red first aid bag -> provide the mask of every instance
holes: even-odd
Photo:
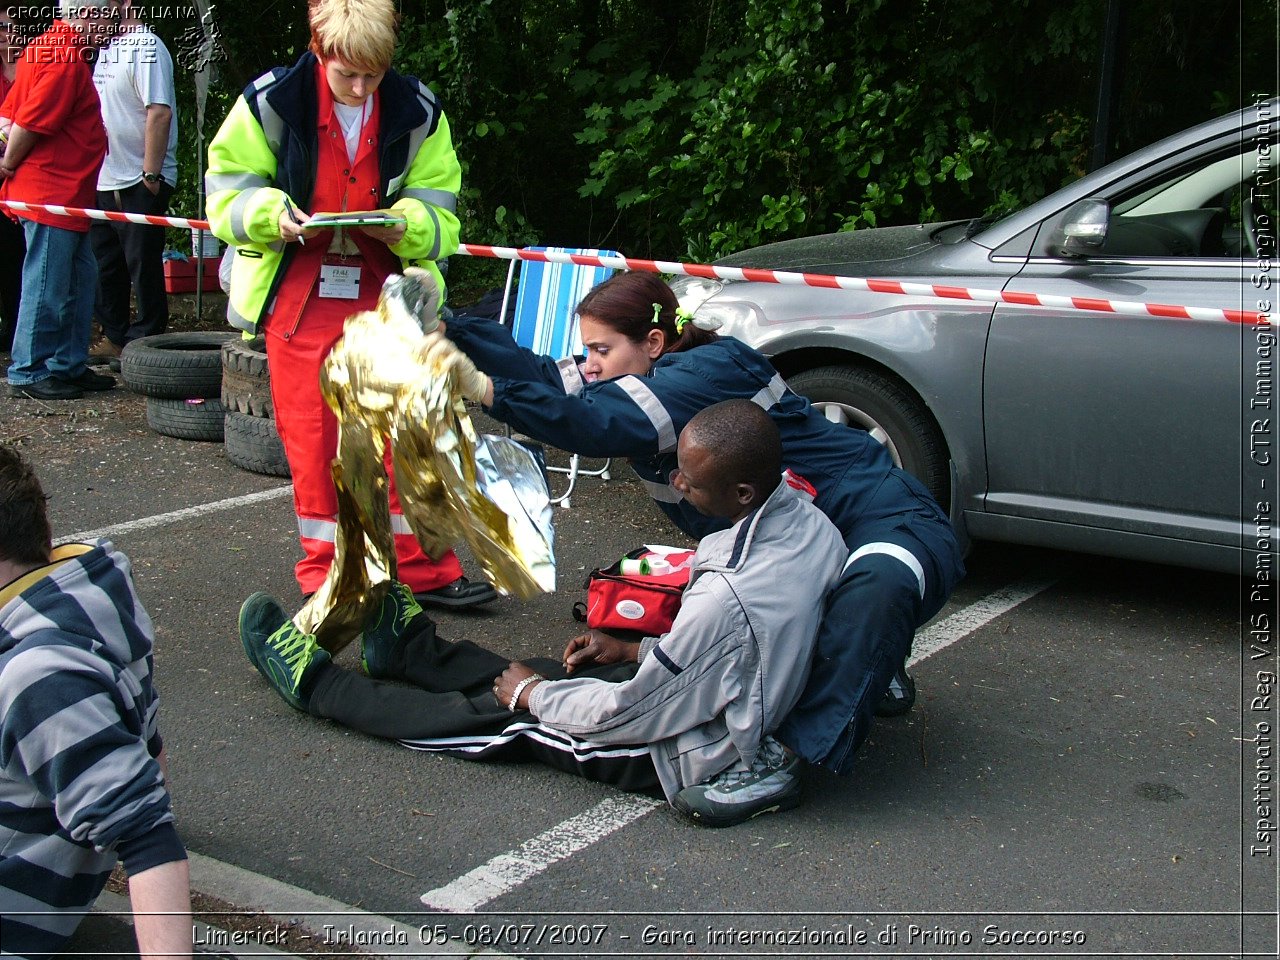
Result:
[[[573,616],[590,628],[611,631],[633,631],[649,636],[658,636],[668,632],[680,607],[683,590],[689,581],[694,551],[673,550],[660,553],[641,546],[613,565],[592,571],[586,580],[587,601],[574,604]],[[658,568],[657,572],[639,572],[638,568],[650,565]]]

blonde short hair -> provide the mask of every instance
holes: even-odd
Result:
[[[310,6],[309,18],[311,29],[310,50],[322,60],[339,59],[353,67],[371,71],[384,71],[390,67],[397,40],[399,15],[392,0],[313,0]]]

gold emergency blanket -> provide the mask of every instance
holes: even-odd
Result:
[[[429,557],[437,558],[456,543],[466,542],[490,581],[500,593],[526,598],[554,589],[553,535],[549,497],[542,471],[528,450],[506,437],[478,436],[450,374],[443,374],[425,361],[427,341],[421,317],[436,317],[435,285],[423,272],[411,270],[407,276],[393,276],[385,282],[376,311],[353,314],[322,368],[321,390],[339,422],[338,452],[332,467],[338,502],[335,559],[324,583],[293,618],[300,630],[314,634],[322,647],[334,653],[360,634],[364,621],[380,604],[397,573],[384,453],[389,442],[399,500],[407,524]]]

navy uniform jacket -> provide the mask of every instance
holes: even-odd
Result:
[[[585,384],[573,361],[554,362],[517,346],[506,328],[492,321],[456,317],[447,324],[450,337],[494,380],[493,415],[535,439],[585,456],[627,457],[657,503],[682,530],[698,539],[726,524],[698,513],[669,485],[679,432],[694,415],[709,405],[731,398],[750,398],[769,412],[781,433],[784,465],[815,488],[815,503],[838,528],[852,556],[828,600],[818,636],[815,665],[801,698],[777,732],[780,739],[807,760],[843,774],[851,770],[853,754],[866,737],[876,702],[908,655],[915,629],[938,612],[964,568],[948,518],[918,479],[895,467],[887,451],[866,433],[829,422],[804,399],[790,390],[765,357],[732,337],[657,359],[648,375]],[[888,575],[869,558],[887,554],[896,575]]]
[[[868,509],[881,513],[920,508],[920,498],[932,502],[922,485],[896,468],[884,447],[865,433],[830,422],[805,399],[791,391],[763,355],[735,339],[723,336],[716,342],[658,358],[648,376],[629,376],[586,384],[572,363],[540,356],[516,344],[505,326],[486,320],[458,316],[448,321],[448,335],[494,382],[493,416],[537,440],[584,456],[628,458],[652,497],[680,528],[695,539],[727,526],[724,520],[700,515],[668,482],[677,465],[676,446],[679,433],[692,417],[709,405],[732,398],[752,399],[769,412],[781,432],[784,465],[816,488],[816,503],[848,540]],[[916,495],[904,497],[902,484],[884,484],[892,474],[906,479]]]

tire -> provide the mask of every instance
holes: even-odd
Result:
[[[949,455],[945,441],[936,422],[921,400],[898,379],[866,367],[830,366],[803,371],[792,376],[787,383],[794,391],[806,397],[831,420],[868,432],[885,446],[896,464],[920,479],[945,511],[949,509],[950,489]]]
[[[186,440],[203,441],[223,441],[225,408],[219,399],[176,399],[148,397],[146,403],[146,417],[148,425],[159,434]]]
[[[221,399],[227,410],[262,418],[273,418],[273,409],[270,389],[270,376],[263,338],[257,337],[251,340],[233,339],[222,344],[221,351],[222,372]]]
[[[169,333],[141,338],[126,344],[121,357],[121,378],[128,388],[145,396],[175,399],[203,398],[220,398],[222,373],[220,347],[227,340],[240,335],[234,331]]]
[[[228,411],[225,417],[224,438],[227,457],[234,464],[248,471],[274,476],[289,477],[291,473],[274,420],[236,412]]]

